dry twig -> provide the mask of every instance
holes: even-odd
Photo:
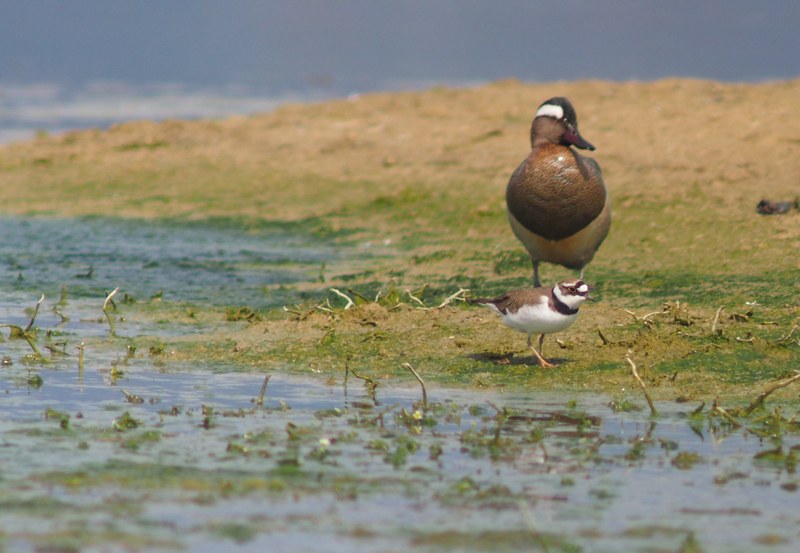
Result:
[[[346,386],[348,374],[352,374],[354,377],[364,381],[364,385],[366,390],[368,394],[375,404],[379,403],[376,398],[376,390],[379,384],[378,382],[371,378],[366,376],[361,375],[354,370],[346,363],[345,366],[345,386]]]
[[[637,316],[632,310],[624,309],[625,312],[634,318],[635,321],[640,322],[646,326],[651,329],[654,323],[649,318],[656,315],[663,315],[665,311],[657,311],[649,313],[641,317]]]
[[[403,363],[402,366],[408,369],[412,373],[419,383],[421,387],[422,391],[422,396],[423,408],[427,408],[427,395],[425,385],[423,380],[417,372],[410,363]]]
[[[410,299],[419,304],[421,308],[423,308],[427,309],[424,303],[424,302],[414,295],[412,293],[410,290],[406,290],[406,292]]]
[[[35,343],[33,338],[29,332],[33,326],[37,314],[41,304],[45,300],[45,295],[43,294],[37,303],[30,321],[24,329],[21,326],[13,324],[0,324],[0,328],[9,328],[11,338],[24,338],[32,350],[36,359],[41,359],[43,358]]]
[[[102,309],[105,316],[109,325],[110,331],[110,336],[115,336],[115,329],[113,321],[108,309],[109,303],[111,303],[112,299],[118,292],[119,288],[117,287],[111,292],[107,295],[104,301]]]
[[[42,294],[35,307],[30,321],[24,330],[27,333],[33,326],[37,315],[41,305],[45,298],[45,294]]]
[[[266,375],[263,383],[261,387],[257,402],[258,407],[263,405],[264,398],[269,380],[270,380],[271,376],[270,374]]]
[[[465,301],[464,293],[465,294],[470,290],[461,288],[459,290],[444,300],[441,304],[436,307],[436,309],[440,309],[450,304],[452,301],[459,300]]]
[[[744,415],[747,416],[751,414],[755,409],[762,405],[767,397],[778,389],[788,386],[796,381],[800,380],[800,371],[796,371],[795,375],[787,379],[772,384],[760,393],[758,397],[744,410]]]
[[[630,366],[632,374],[642,390],[650,409],[653,416],[657,416],[657,412],[656,408],[648,391],[644,382],[639,375],[635,364],[632,360],[629,352],[626,356],[626,360]]]
[[[7,324],[3,323],[5,324],[0,324],[0,328],[9,328],[12,334],[12,337],[20,337],[24,338],[32,350],[34,355],[37,359],[42,359],[42,356],[29,333],[25,331],[22,327],[12,324]]]
[[[722,331],[717,329],[717,327],[721,313],[724,309],[724,307],[719,307],[716,312],[712,322],[711,329],[711,335],[713,336],[722,335]]]
[[[774,341],[774,342],[779,343],[786,342],[790,340],[794,334],[798,329],[798,325],[794,325],[790,331],[785,335],[775,340]]]
[[[470,290],[461,288],[458,291],[444,299],[438,306],[432,307],[428,307],[424,305],[424,302],[417,297],[413,295],[411,291],[407,290],[406,291],[410,299],[420,305],[417,309],[429,310],[442,309],[451,303],[456,300],[466,301],[465,294]]]
[[[712,405],[711,409],[711,413],[716,413],[723,417],[724,419],[736,428],[742,427],[741,425],[733,416],[729,414],[726,410],[719,406],[717,400],[715,399]]]
[[[348,296],[340,291],[334,288],[330,288],[330,291],[341,297],[347,301],[347,303],[343,309],[347,310],[355,305],[354,301]]]

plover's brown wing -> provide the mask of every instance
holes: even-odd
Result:
[[[502,314],[506,314],[506,305],[508,301],[508,294],[504,294],[495,298],[481,298],[467,299],[468,303],[472,304],[476,304],[486,306],[493,306],[496,310]]]
[[[502,314],[515,313],[521,308],[526,305],[534,305],[540,303],[543,297],[545,298],[549,296],[551,292],[551,287],[541,287],[537,288],[528,288],[513,290],[495,298],[486,298],[469,300],[470,303],[475,303],[485,305],[489,304],[493,306]]]

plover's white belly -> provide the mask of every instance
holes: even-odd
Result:
[[[566,315],[553,310],[548,305],[546,298],[543,298],[543,302],[535,305],[526,305],[522,307],[514,313],[508,313],[504,315],[502,320],[504,324],[514,329],[531,334],[546,334],[561,331],[569,327],[577,318],[577,314]]]

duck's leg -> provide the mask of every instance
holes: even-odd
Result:
[[[538,287],[541,286],[538,267],[539,267],[539,261],[535,259],[532,258],[533,275],[534,287]]]

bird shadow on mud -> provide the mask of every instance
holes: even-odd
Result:
[[[509,353],[500,353],[482,352],[465,355],[466,358],[479,362],[490,363],[497,366],[527,366],[532,369],[540,369],[538,362],[534,355],[527,355],[523,353],[518,355],[513,352]],[[559,366],[563,363],[569,362],[567,358],[549,357],[546,360],[553,365]]]

